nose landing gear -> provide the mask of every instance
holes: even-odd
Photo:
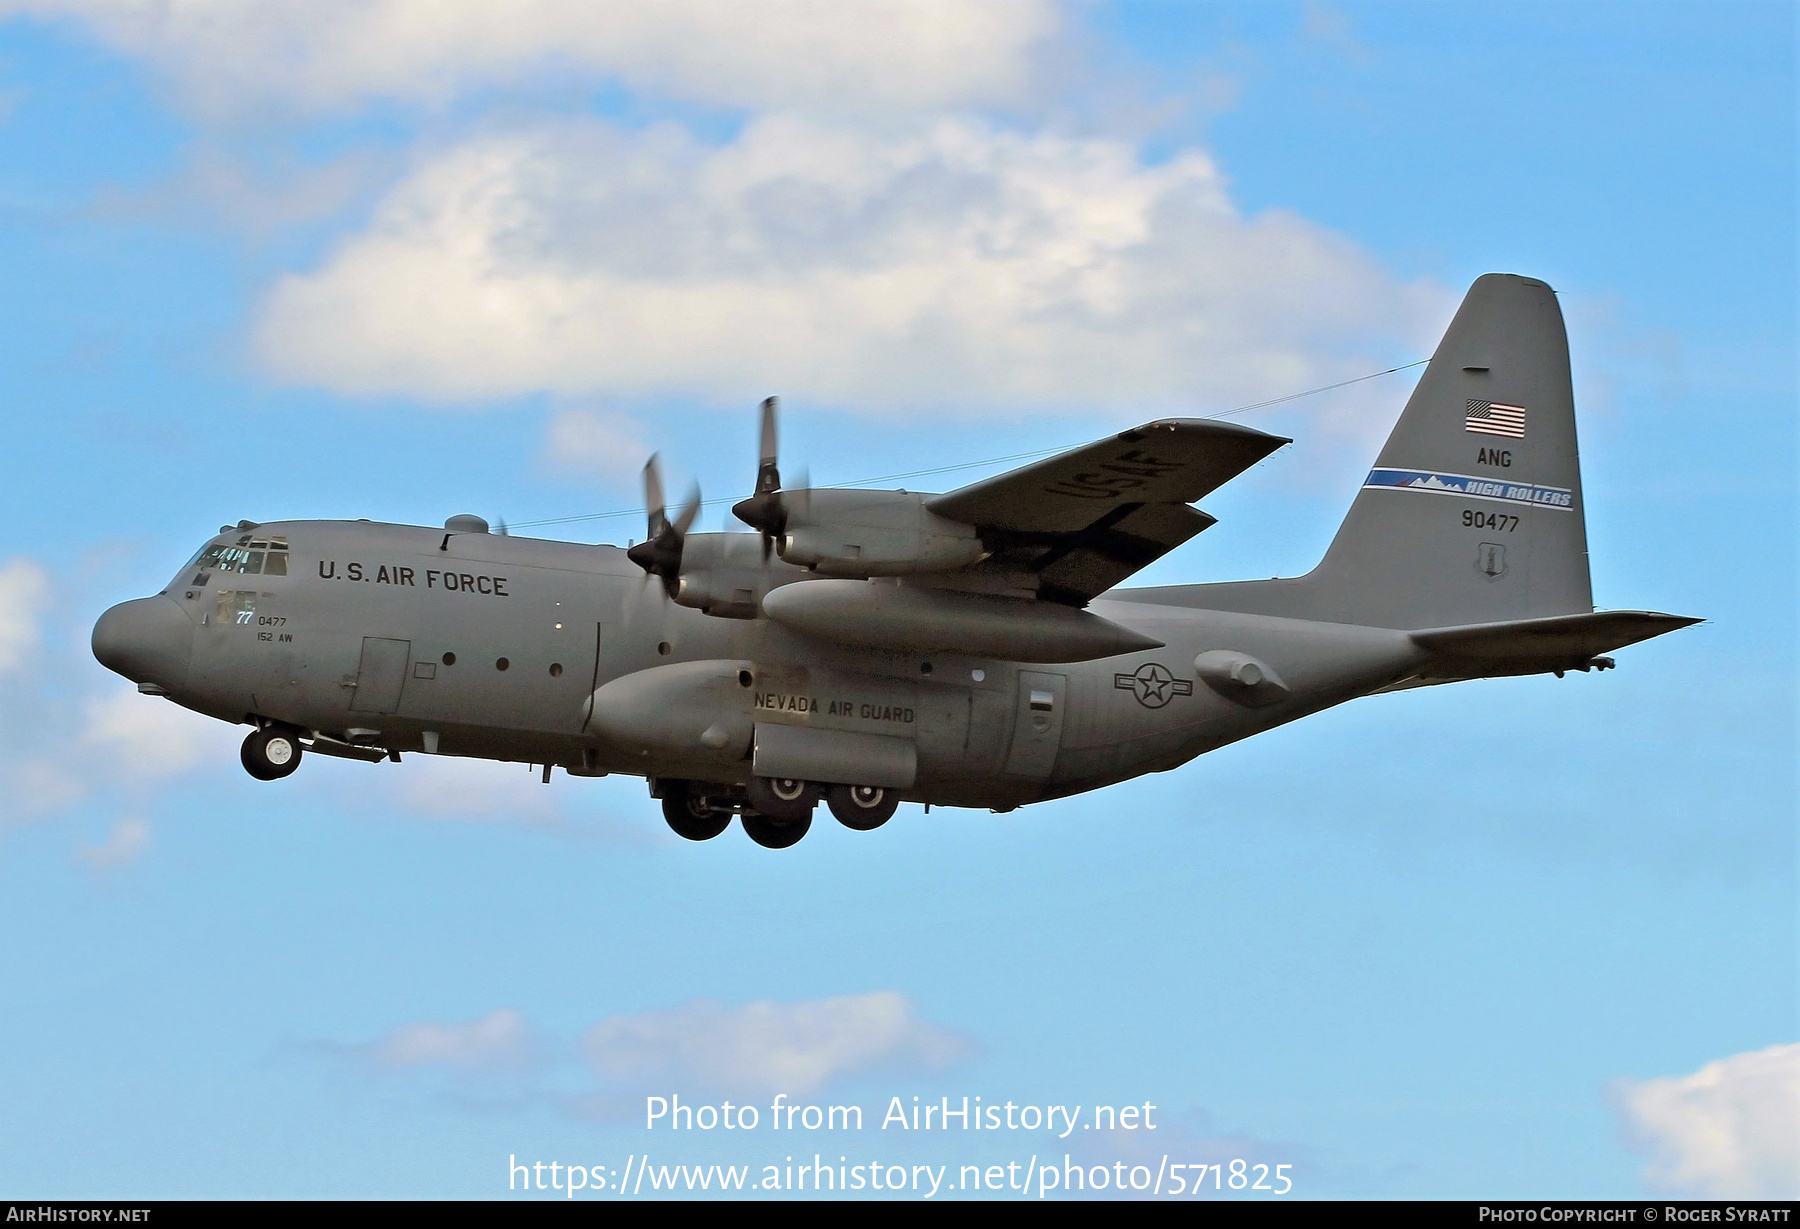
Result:
[[[283,778],[293,773],[299,765],[302,757],[302,749],[298,732],[288,727],[273,726],[251,732],[242,743],[241,760],[247,772],[258,780],[271,781]]]

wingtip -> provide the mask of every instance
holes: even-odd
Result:
[[[1278,436],[1246,425],[1215,418],[1167,418],[1153,421],[1118,433],[1117,439],[1124,442],[1139,442],[1158,432],[1193,431],[1216,436],[1233,436],[1245,439],[1260,439],[1279,442],[1274,446],[1284,446],[1293,442],[1291,438]]]

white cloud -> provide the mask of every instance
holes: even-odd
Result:
[[[465,1074],[517,1071],[532,1064],[539,1048],[521,1012],[502,1007],[475,1021],[460,1024],[416,1023],[400,1027],[366,1050],[366,1058],[377,1066],[392,1069],[446,1068]]]
[[[0,568],[0,671],[12,670],[22,665],[38,642],[38,621],[50,598],[48,578],[42,567],[30,559],[16,558]]]
[[[1374,356],[1423,352],[1448,314],[1450,299],[1429,284],[1399,285],[1350,241],[1290,213],[1240,214],[1213,160],[1197,150],[1148,166],[1125,141],[1012,132],[966,119],[943,119],[881,134],[782,114],[757,119],[730,143],[707,146],[672,124],[632,133],[587,120],[471,140],[421,163],[319,270],[279,280],[265,305],[258,346],[278,374],[354,394],[406,394],[449,402],[538,392],[627,396],[679,392],[730,404],[766,390],[880,409],[938,407],[1197,409],[1363,373]]]
[[[89,701],[83,742],[105,753],[102,774],[110,783],[147,782],[176,775],[200,763],[205,756],[222,750],[227,740],[217,722],[163,700],[124,689],[105,699]]]
[[[969,1040],[919,1018],[910,999],[892,990],[786,1004],[760,1000],[733,1011],[700,999],[670,1010],[607,1018],[583,1034],[582,1047],[598,1073],[608,1082],[628,1084],[683,1082],[713,1091],[806,1094],[843,1075],[898,1066],[935,1070],[969,1055],[973,1048]]]
[[[389,161],[366,150],[355,151],[322,164],[310,164],[291,157],[270,157],[266,148],[203,144],[189,151],[181,168],[173,176],[143,188],[103,184],[92,207],[92,215],[110,221],[136,222],[145,219],[181,226],[211,227],[223,221],[253,240],[262,240],[293,227],[332,217],[374,186],[377,179],[393,173]]]
[[[562,397],[687,395],[733,405],[768,391],[866,410],[1195,412],[1338,379],[1430,345],[1451,303],[1431,284],[1400,284],[1345,238],[1288,212],[1241,213],[1212,159],[1193,149],[1151,166],[1131,140],[1012,131],[972,117],[972,109],[1066,95],[1080,41],[1054,0],[663,0],[522,0],[502,7],[470,0],[0,0],[0,11],[78,19],[112,45],[162,68],[207,112],[225,118],[262,104],[316,111],[389,98],[440,103],[476,88],[503,90],[513,112],[543,80],[610,79],[634,92],[750,109],[738,135],[714,145],[671,123],[631,132],[590,119],[535,123],[446,144],[420,160],[316,269],[279,278],[262,306],[256,348],[276,374],[346,393],[468,402],[549,391]],[[264,230],[330,214],[372,180],[369,160],[268,177],[204,152],[169,191]],[[570,467],[600,473],[632,438],[621,422],[573,410],[554,421],[552,443]],[[1319,7],[1307,9],[1306,36],[1344,42],[1344,19]]]
[[[917,108],[1017,100],[1030,91],[1037,51],[1060,31],[1059,10],[1045,0],[747,0],[515,0],[499,5],[486,0],[0,0],[0,12],[81,19],[106,43],[148,61],[172,78],[183,97],[203,114],[222,119],[259,104],[310,111],[337,109],[380,97],[440,105],[469,88],[518,83],[557,72],[617,80],[636,90],[727,106]]]
[[[1613,1090],[1614,1105],[1634,1146],[1651,1154],[1643,1179],[1652,1190],[1673,1195],[1706,1198],[1792,1199],[1800,1196],[1800,1044],[1786,1044],[1710,1062],[1691,1075],[1639,1081],[1621,1081]]]
[[[323,755],[303,766],[297,777],[318,781],[346,810],[391,816],[397,812],[427,820],[488,824],[515,824],[564,838],[601,841],[609,845],[639,848],[680,842],[659,821],[654,827],[620,816],[605,800],[616,796],[603,781],[573,777],[556,768],[548,785],[541,781],[542,766],[451,756],[407,753],[402,764],[327,763]],[[623,814],[643,811],[634,801]],[[309,779],[309,767],[324,770]]]
[[[1365,67],[1373,60],[1373,51],[1354,37],[1350,16],[1340,11],[1317,3],[1308,3],[1303,10],[1301,31],[1303,39],[1333,51],[1359,67]]]
[[[563,781],[547,787],[527,765],[445,756],[410,755],[398,770],[380,765],[374,770],[393,774],[386,783],[406,809],[431,818],[552,824],[561,820],[560,800]]]
[[[126,816],[116,821],[106,841],[99,845],[82,844],[75,856],[77,860],[85,863],[98,872],[111,871],[136,860],[148,846],[150,835],[149,825],[142,817]]]
[[[646,445],[636,422],[628,417],[585,410],[566,410],[555,415],[548,425],[544,461],[549,467],[575,474],[593,474],[612,481],[636,479],[651,449]]]
[[[87,791],[79,775],[67,765],[44,759],[29,759],[11,768],[6,775],[9,812],[30,814],[57,811],[81,799]]]

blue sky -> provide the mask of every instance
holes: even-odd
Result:
[[[0,7],[0,398],[9,437],[0,561],[0,1193],[10,1197],[369,1195],[504,1197],[508,1156],[617,1169],[647,1148],[667,1163],[785,1164],[786,1140],[650,1135],[615,1110],[650,1093],[859,1103],[876,1120],[891,1097],[1161,1107],[1162,1137],[910,1136],[869,1128],[843,1147],[897,1164],[1159,1157],[1286,1163],[1308,1197],[1581,1197],[1796,1192],[1789,1141],[1797,1035],[1794,744],[1794,26],[1788,5],[1035,5],[781,9],[740,30],[706,7],[521,5],[502,29],[460,4],[397,25],[391,4],[217,5],[212,23],[46,0]],[[757,400],[784,395],[784,458],[833,483],[1068,444],[1165,412],[1214,412],[1424,358],[1470,280],[1501,269],[1556,285],[1571,329],[1597,603],[1705,616],[1703,626],[1624,651],[1610,674],[1484,682],[1367,699],[1109,791],[1001,815],[911,808],[874,835],[824,828],[779,856],[739,838],[679,843],[635,780],[536,782],[516,766],[318,763],[271,787],[240,772],[233,731],[132,692],[90,660],[86,632],[107,604],[154,590],[220,522],[312,515],[434,523],[463,510],[520,524],[637,507],[636,470],[650,450],[720,499],[750,488]],[[1412,384],[1410,371],[1244,417],[1297,442],[1207,501],[1219,525],[1145,574],[1158,582],[1299,573],[1316,561]],[[625,516],[527,531],[613,542],[643,533]],[[1723,1162],[1695,1141],[1725,1122],[1753,1161]]]

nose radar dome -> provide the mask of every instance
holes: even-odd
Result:
[[[91,643],[95,658],[107,668],[139,684],[152,684],[171,692],[179,690],[185,682],[191,656],[194,628],[191,620],[175,601],[163,595],[124,602],[107,610],[94,627]]]

